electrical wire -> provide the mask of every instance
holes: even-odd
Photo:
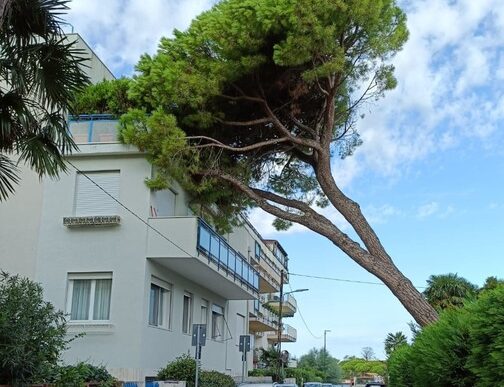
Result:
[[[354,280],[337,278],[312,275],[293,273],[289,273],[289,275],[294,276],[310,278],[316,279],[327,280],[342,282],[373,285],[386,286],[384,283],[378,282],[377,282]],[[427,287],[423,286],[415,286],[416,288],[420,289],[424,289]]]
[[[196,258],[165,235],[146,221],[140,216],[133,211],[116,198],[97,183],[84,172],[77,168],[73,163],[68,160],[65,161],[72,166],[77,172],[81,174],[93,184],[121,206],[123,208],[157,234],[177,248],[191,258]]]
[[[298,303],[297,306],[297,312],[298,312],[305,327],[312,337],[318,340],[323,338],[323,336],[316,336],[311,330],[308,326],[304,318],[300,308]],[[291,291],[292,293],[292,288],[290,282],[288,284]]]

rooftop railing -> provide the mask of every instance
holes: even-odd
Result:
[[[109,114],[90,114],[86,115],[69,116],[68,127],[73,139],[76,144],[103,143],[113,143],[118,142],[118,127],[119,121],[116,116]]]

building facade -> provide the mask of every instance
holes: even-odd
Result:
[[[153,168],[142,153],[117,141],[117,120],[104,114],[70,118],[70,130],[80,150],[67,157],[71,169],[57,181],[41,180],[28,169],[24,170],[21,184],[14,196],[0,205],[0,246],[0,270],[29,277],[42,284],[45,298],[68,315],[69,335],[86,334],[73,341],[64,355],[64,362],[88,361],[105,365],[110,372],[121,380],[140,381],[156,375],[158,369],[182,354],[194,355],[191,338],[193,324],[206,324],[207,341],[202,353],[202,368],[215,370],[235,376],[241,375],[242,359],[237,346],[240,335],[252,334],[255,351],[248,354],[248,369],[260,365],[256,351],[278,341],[278,295],[281,274],[288,281],[288,257],[277,241],[267,241],[247,222],[225,235],[220,235],[207,223],[191,211],[188,197],[174,181],[169,190],[151,191],[144,182],[153,176]],[[88,52],[91,59],[89,73],[93,82],[114,78],[79,36],[75,36],[80,46]],[[283,323],[281,341],[296,341],[296,331]],[[284,301],[283,316],[294,315],[295,299],[289,295]]]

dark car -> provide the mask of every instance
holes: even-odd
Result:
[[[386,387],[386,384],[379,382],[370,382],[366,384],[365,387]]]

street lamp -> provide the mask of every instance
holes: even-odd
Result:
[[[282,328],[283,300],[284,296],[289,294],[303,292],[310,290],[308,289],[298,289],[288,292],[284,294],[283,290],[284,278],[284,270],[281,270],[280,287],[279,313],[278,328],[277,336],[278,342],[278,375],[281,383],[283,382],[283,378],[280,371],[283,367],[283,363],[281,360],[281,336]]]
[[[331,330],[324,330],[324,341],[323,364],[325,371],[327,367],[327,358],[326,341],[326,334],[329,332],[331,332]]]

